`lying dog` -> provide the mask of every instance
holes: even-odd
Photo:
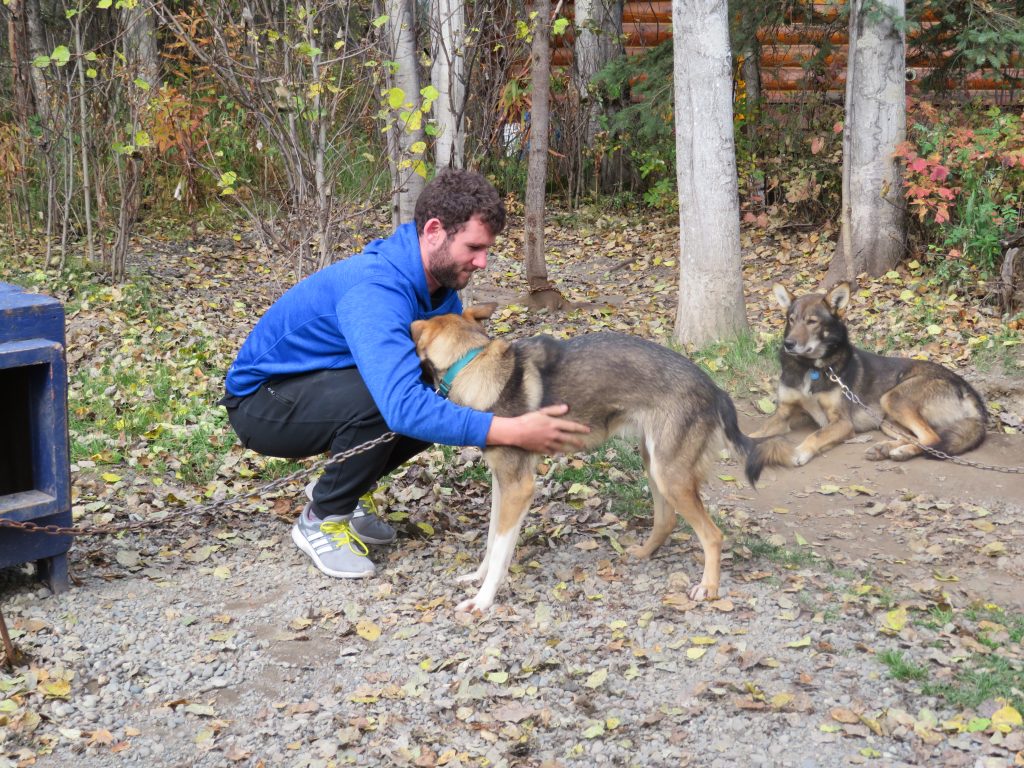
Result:
[[[784,338],[780,351],[781,374],[778,389],[778,409],[752,437],[761,438],[785,434],[797,418],[807,414],[821,427],[796,446],[780,438],[758,444],[759,461],[773,465],[802,466],[815,456],[858,433],[879,427],[891,440],[872,445],[865,457],[871,460],[890,459],[903,461],[923,453],[921,446],[907,438],[910,434],[922,445],[954,455],[976,448],[985,438],[986,408],[980,395],[958,375],[933,362],[881,356],[857,348],[849,341],[847,328],[840,314],[849,301],[850,287],[844,281],[825,294],[809,294],[796,298],[784,287],[776,283],[772,292],[787,313]],[[832,371],[868,408],[852,403],[830,376]]]
[[[630,435],[638,438],[654,502],[654,527],[645,542],[628,550],[635,557],[646,558],[659,548],[675,527],[677,511],[692,526],[703,548],[704,568],[702,580],[689,591],[691,599],[715,599],[719,594],[722,535],[704,508],[699,490],[724,436],[746,458],[746,475],[753,486],[761,470],[754,458],[752,441],[739,430],[733,402],[693,362],[662,346],[636,337],[612,333],[594,333],[563,342],[544,335],[511,343],[489,338],[480,322],[493,312],[493,304],[469,308],[461,315],[450,314],[412,323],[411,333],[424,366],[453,402],[504,416],[515,416],[551,404],[568,403],[568,417],[592,427],[585,439],[591,449],[614,435]],[[476,596],[459,604],[458,611],[484,611],[490,607],[507,572],[522,523],[533,498],[538,455],[513,447],[488,447],[484,454],[492,473],[492,503],[485,557],[479,567],[459,581],[482,581]]]

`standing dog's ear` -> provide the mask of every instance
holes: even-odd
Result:
[[[845,281],[839,283],[830,290],[826,297],[826,301],[833,313],[838,315],[840,311],[846,307],[848,303],[850,295],[850,284]]]
[[[773,293],[781,307],[785,310],[788,310],[793,300],[793,296],[787,288],[780,283],[775,283],[772,287]]]
[[[477,304],[465,309],[462,316],[468,320],[483,324],[482,321],[489,318],[497,308],[497,303],[491,302],[492,303]]]

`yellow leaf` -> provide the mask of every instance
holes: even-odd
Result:
[[[993,727],[1003,732],[1009,732],[1014,726],[1019,727],[1024,725],[1021,714],[1013,707],[1007,704],[992,714],[991,719]]]
[[[794,536],[796,543],[800,546],[809,546],[807,541],[800,533],[795,533]]]
[[[811,639],[809,635],[800,639],[786,644],[786,647],[794,648],[798,648],[809,647],[811,644]]]
[[[794,700],[795,696],[790,693],[779,693],[771,697],[771,706],[776,709],[781,709],[789,705]]]
[[[707,636],[695,636],[690,638],[690,642],[695,645],[701,646],[702,645],[713,645],[717,643],[717,641],[715,638]]]
[[[370,642],[375,642],[381,637],[381,628],[371,620],[366,619],[362,619],[357,622],[356,631],[359,636]]]
[[[898,634],[906,626],[908,616],[906,607],[901,607],[887,612],[881,630],[882,632],[888,634]]]
[[[601,668],[591,673],[585,683],[586,686],[590,688],[595,689],[602,685],[606,680],[608,676],[608,672],[606,668]]]
[[[218,566],[213,569],[213,574],[216,578],[223,579],[228,579],[231,574],[230,568],[226,566]]]
[[[108,483],[114,483],[118,482],[122,479],[119,475],[112,473],[103,473],[101,476],[104,481]]]
[[[491,672],[487,672],[484,677],[490,682],[497,684],[503,684],[507,682],[509,678],[508,672],[504,671],[495,671]]]
[[[57,679],[41,684],[39,687],[46,696],[53,697],[65,697],[69,695],[71,690],[70,681]]]
[[[692,647],[686,650],[686,656],[689,660],[694,661],[699,659],[706,654],[707,650],[706,648],[698,647]]]
[[[830,484],[822,484],[819,489],[819,492],[825,495],[829,495],[837,493],[841,491],[841,488],[838,486]]]

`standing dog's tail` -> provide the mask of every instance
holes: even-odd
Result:
[[[793,444],[781,437],[771,437],[769,438],[751,438],[754,444],[751,452],[748,456],[748,463],[753,463],[758,474],[767,466],[774,466],[793,467],[798,466],[795,460]]]
[[[726,439],[741,453],[746,457],[745,468],[745,474],[752,487],[755,487],[765,464],[761,458],[757,449],[758,445],[754,440],[740,430],[734,403],[727,393],[718,389],[716,407]]]

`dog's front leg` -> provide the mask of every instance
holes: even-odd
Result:
[[[483,581],[479,590],[473,598],[464,601],[457,606],[457,610],[470,612],[487,610],[493,605],[495,596],[507,573],[522,524],[533,497],[534,489],[534,480],[532,472],[524,472],[514,476],[502,476],[498,483],[501,490],[498,508],[492,511],[493,538],[489,537],[488,548],[478,573],[483,572]]]
[[[791,423],[798,415],[802,408],[799,401],[784,399],[783,392],[780,392],[778,405],[776,410],[760,429],[750,433],[750,437],[759,438],[774,437],[788,433],[791,429]]]
[[[498,527],[500,517],[501,493],[501,488],[498,477],[492,467],[492,499],[485,553],[480,565],[472,572],[457,577],[457,583],[480,583],[487,575]]]
[[[855,430],[853,422],[845,415],[813,433],[803,440],[793,451],[793,466],[802,466],[815,456],[824,451],[854,436]]]

